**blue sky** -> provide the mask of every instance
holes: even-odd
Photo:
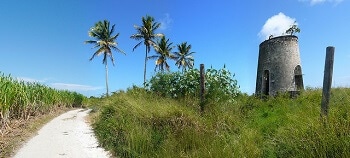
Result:
[[[91,45],[84,44],[84,40],[89,40],[88,31],[97,21],[106,19],[116,26],[116,30],[120,35],[117,40],[119,48],[127,52],[126,56],[115,51],[114,56],[116,63],[115,67],[109,66],[109,85],[111,91],[126,89],[134,84],[141,86],[143,81],[144,46],[139,47],[133,53],[132,49],[138,42],[129,38],[135,32],[133,25],[141,25],[141,16],[150,15],[163,25],[158,32],[164,33],[175,45],[185,41],[192,45],[192,51],[196,52],[195,56],[195,67],[199,68],[199,64],[204,63],[207,68],[212,67],[218,69],[222,68],[224,63],[231,72],[235,74],[242,91],[250,94],[255,91],[255,84],[259,44],[265,39],[267,34],[281,35],[280,31],[292,21],[296,20],[301,31],[299,35],[299,45],[305,86],[322,87],[325,52],[327,46],[335,46],[335,56],[333,86],[350,86],[350,37],[350,16],[349,12],[350,4],[349,0],[286,0],[282,1],[270,0],[213,0],[129,0],[125,1],[105,0],[52,0],[48,1],[38,0],[12,0],[0,2],[0,71],[26,81],[36,81],[58,89],[67,89],[76,91],[88,96],[94,95],[98,96],[105,92],[105,72],[101,57],[97,57],[92,61],[88,61],[94,51]],[[149,59],[147,74],[148,80],[154,73],[154,61]],[[174,62],[170,62],[172,71],[178,71]]]

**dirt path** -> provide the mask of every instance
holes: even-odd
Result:
[[[100,158],[109,157],[109,154],[103,149],[99,147],[96,139],[90,126],[86,123],[85,116],[87,116],[89,111],[81,109],[76,109],[63,114],[57,117],[44,126],[43,128],[39,130],[38,135],[34,137],[21,148],[14,157],[15,158],[71,158]]]

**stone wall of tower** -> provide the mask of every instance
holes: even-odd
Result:
[[[296,91],[300,90],[303,86],[300,57],[298,42],[297,36],[287,35],[289,36],[281,36],[273,38],[266,40],[259,45],[259,53],[257,73],[256,88],[256,94],[274,95],[279,92]]]

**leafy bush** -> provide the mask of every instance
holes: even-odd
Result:
[[[177,72],[167,73],[161,72],[152,77],[150,81],[146,84],[151,91],[155,92],[160,95],[173,98],[179,98],[187,96],[195,97],[199,97],[200,87],[200,73],[198,69],[192,69],[183,73]],[[206,98],[207,98],[216,102],[222,100],[232,100],[238,95],[239,91],[239,87],[237,84],[237,80],[233,79],[234,75],[232,75],[227,69],[223,68],[218,70],[211,68],[206,70],[205,76],[206,80],[205,82],[206,90]]]

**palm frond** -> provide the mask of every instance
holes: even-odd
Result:
[[[103,52],[104,52],[104,48],[100,47],[92,56],[89,60],[91,61],[92,59],[99,55]]]
[[[97,32],[96,33],[94,29],[91,29],[91,31],[89,31],[89,36],[97,39],[101,39],[101,37]]]
[[[188,56],[185,56],[185,58],[190,60],[194,60],[194,57],[190,55],[186,55]]]
[[[181,54],[178,52],[173,52],[175,56],[178,56],[178,58]]]
[[[164,34],[160,33],[156,33],[155,35],[154,33],[154,37],[159,38],[164,37],[162,36],[166,36]]]
[[[179,58],[180,57],[178,57],[173,54],[169,54],[169,58],[175,60]]]
[[[156,42],[151,39],[149,39],[145,42],[148,42],[146,44],[150,46],[151,46],[155,47],[158,46],[157,42]]]
[[[118,52],[123,54],[126,55],[126,53],[122,50],[115,46],[111,46],[111,48],[112,48]]]
[[[146,58],[151,59],[155,59],[161,57],[158,55],[151,55],[153,56],[149,56]]]
[[[161,23],[156,23],[156,22],[152,24],[152,26],[153,30],[154,30],[158,29],[161,25]]]
[[[113,66],[115,66],[114,58],[112,53],[111,52],[109,56],[112,62]]]
[[[107,53],[102,54],[104,55],[103,58],[102,63],[107,65]]]
[[[110,41],[115,41],[119,35],[119,33],[115,34],[117,35],[112,36],[112,38],[110,38]]]
[[[146,55],[149,53],[151,48],[150,45],[145,45],[146,47]]]
[[[166,69],[169,73],[170,70],[170,67],[167,62],[165,62]]]
[[[187,56],[191,56],[193,54],[197,52],[191,52],[186,54]]]
[[[98,42],[95,40],[88,40],[83,42],[86,44],[96,44]]]
[[[132,26],[137,30],[139,30],[141,27],[142,26],[134,25]]]
[[[109,33],[111,35],[114,33],[115,29],[115,24],[113,24],[111,29]],[[116,34],[119,35],[119,33]]]
[[[131,39],[140,40],[144,38],[144,36],[142,34],[138,33],[136,34],[134,34],[130,36]]]
[[[133,47],[133,51],[142,44],[143,41],[140,42]]]

